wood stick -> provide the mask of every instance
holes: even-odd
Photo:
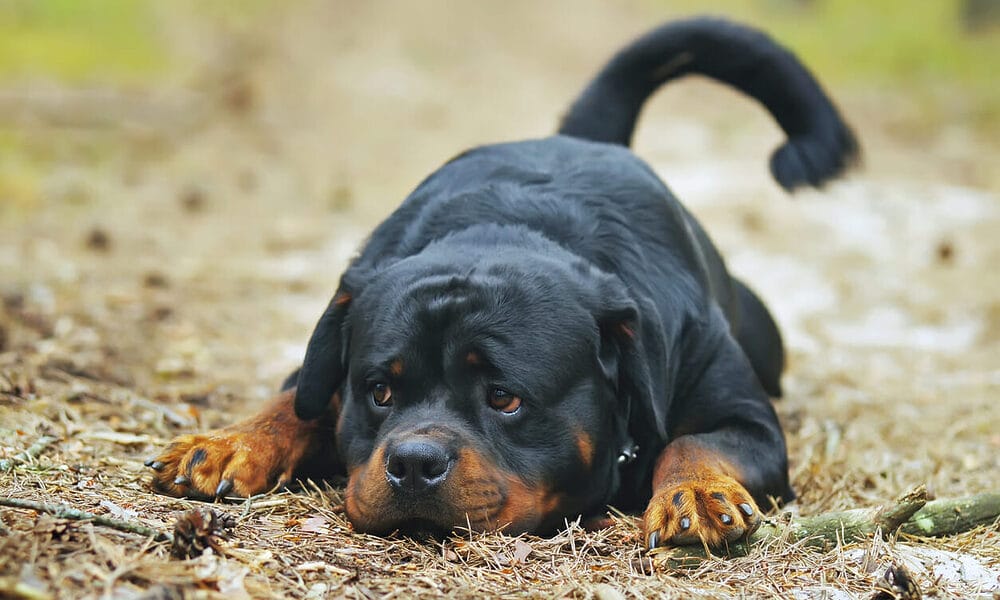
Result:
[[[60,439],[52,436],[42,436],[26,450],[8,459],[0,460],[0,472],[6,472],[11,470],[18,465],[35,459],[50,445]]]
[[[121,531],[151,537],[156,541],[173,542],[173,535],[136,523],[107,517],[72,508],[67,506],[46,504],[13,498],[0,496],[0,506],[31,510],[47,513],[59,518],[74,520],[86,520],[98,525],[109,527]]]
[[[962,498],[930,502],[918,511],[899,528],[902,533],[910,535],[928,537],[950,535],[994,522],[1000,514],[1000,493],[982,493]]]

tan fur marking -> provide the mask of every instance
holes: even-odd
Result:
[[[592,466],[594,451],[593,445],[590,437],[586,432],[581,429],[578,429],[575,435],[575,442],[582,460],[586,468],[588,469]]]
[[[357,531],[363,532],[380,530],[380,520],[390,511],[391,491],[382,472],[385,464],[385,447],[377,447],[366,462],[349,468],[348,483],[345,492],[345,511],[349,519]]]

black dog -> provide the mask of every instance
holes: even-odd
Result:
[[[201,497],[256,494],[304,475],[347,474],[346,512],[357,531],[387,534],[397,530],[445,530],[470,525],[473,529],[547,533],[569,518],[601,516],[609,503],[623,509],[644,509],[648,545],[697,542],[716,545],[752,532],[767,499],[791,500],[784,439],[768,396],[779,396],[783,356],[781,338],[766,308],[748,288],[730,276],[708,236],[647,165],[627,150],[643,102],[663,83],[688,74],[703,74],[729,84],[762,102],[789,137],[771,158],[771,171],[782,187],[817,186],[842,172],[857,156],[856,140],[820,87],[795,57],[758,31],[719,20],[700,18],[663,25],[621,51],[580,95],[554,137],[473,148],[430,175],[376,231],[344,274],[336,294],[313,333],[301,369],[286,381],[285,390],[262,414],[215,433],[181,437],[153,461],[155,488],[168,494]]]

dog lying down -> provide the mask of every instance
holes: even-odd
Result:
[[[179,437],[147,464],[154,470],[153,486],[164,494],[206,499],[259,494],[301,477],[347,476],[345,511],[356,531],[385,535],[395,532],[447,532],[457,527],[547,534],[577,515],[599,524],[609,507],[643,512],[645,539],[650,546],[703,543],[714,547],[750,534],[760,524],[760,506],[792,499],[784,438],[769,396],[779,397],[784,357],[780,335],[764,304],[746,285],[729,275],[708,235],[648,166],[627,149],[643,104],[663,83],[696,73],[728,84],[761,102],[788,136],[770,158],[771,173],[784,189],[820,185],[849,168],[859,154],[856,139],[820,86],[791,53],[757,30],[715,18],[695,18],[664,24],[619,51],[575,100],[555,136],[468,149],[433,173],[378,227],[350,265],[311,336],[302,365],[262,412],[221,430]]]

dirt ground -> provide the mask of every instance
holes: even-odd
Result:
[[[11,459],[47,435],[56,440],[36,457],[0,474],[0,496],[56,503],[169,531],[179,511],[202,504],[152,494],[142,462],[175,435],[225,425],[259,407],[300,359],[312,326],[365,234],[437,165],[472,144],[547,135],[574,94],[618,45],[671,14],[651,2],[378,3],[297,3],[235,21],[164,14],[159,24],[180,64],[155,84],[70,86],[38,81],[0,89],[0,296],[0,459]],[[771,305],[791,348],[783,398],[777,405],[788,435],[797,514],[878,505],[923,482],[940,498],[1000,490],[1000,174],[995,134],[956,114],[925,115],[920,102],[899,89],[828,85],[864,142],[865,168],[842,182],[788,199],[769,178],[765,161],[781,134],[760,108],[714,84],[679,82],[649,105],[635,148],[702,220],[735,271]],[[1000,592],[1000,528],[996,525],[944,540],[868,540],[820,554],[783,542],[690,572],[644,569],[638,526],[626,516],[605,532],[587,533],[574,526],[554,538],[461,535],[435,543],[351,534],[336,485],[214,507],[237,520],[223,551],[184,561],[169,558],[169,545],[85,522],[57,519],[27,510],[0,508],[0,597],[114,598],[468,596],[868,598],[889,561],[905,559],[926,597],[996,597]]]

